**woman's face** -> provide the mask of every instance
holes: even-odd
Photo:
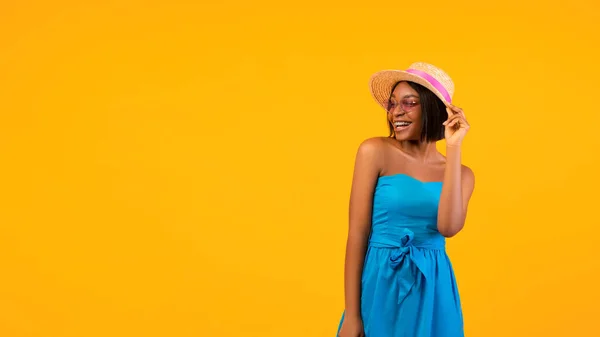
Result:
[[[419,140],[421,136],[421,108],[419,95],[407,82],[400,82],[395,88],[391,96],[387,115],[389,121],[393,126],[395,137],[398,140]]]

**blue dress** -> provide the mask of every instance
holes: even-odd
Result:
[[[372,226],[365,258],[362,277],[361,302],[361,313],[366,337],[463,337],[463,318],[459,294],[453,268],[445,250],[445,238],[437,230],[438,206],[443,182],[423,182],[404,174],[380,176],[375,187],[372,214]],[[338,333],[344,318],[343,314],[338,327]]]

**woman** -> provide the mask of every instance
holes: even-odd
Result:
[[[371,138],[362,142],[357,151],[351,193],[345,268],[345,310],[338,328],[338,336],[343,337],[459,337],[464,335],[461,304],[452,266],[445,250],[445,239],[456,235],[464,226],[468,204],[474,188],[474,176],[472,171],[461,163],[461,144],[469,127],[463,111],[451,103],[455,85],[446,73],[433,65],[419,62],[412,65],[407,71],[393,70],[382,71],[373,75],[370,82],[371,92],[376,101],[386,110],[390,136]],[[437,151],[436,142],[445,138],[446,157]]]

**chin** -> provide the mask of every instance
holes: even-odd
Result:
[[[418,137],[415,136],[410,134],[396,133],[395,132],[394,138],[399,141],[414,141],[418,140]]]

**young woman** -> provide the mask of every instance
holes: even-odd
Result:
[[[432,65],[420,62],[412,64],[408,70],[386,70],[375,73],[370,80],[371,92],[376,101],[386,110],[390,136],[366,139],[358,148],[351,191],[345,267],[345,310],[338,328],[338,337],[460,337],[464,336],[461,303],[453,269],[445,250],[445,239],[457,234],[464,226],[468,204],[474,188],[474,173],[461,163],[461,144],[469,128],[464,112],[451,103],[455,85],[444,71]],[[437,151],[436,142],[445,138],[446,156]]]

